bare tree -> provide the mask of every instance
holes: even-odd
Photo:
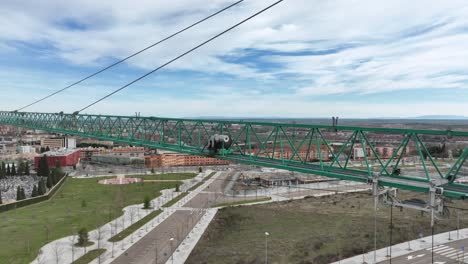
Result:
[[[104,232],[103,228],[104,227],[100,226],[96,229],[95,237],[97,242],[97,249],[101,249],[101,242]],[[98,263],[101,263],[101,255],[99,255],[98,258]]]
[[[72,229],[72,234],[73,235],[69,236],[69,240],[71,243],[72,260],[73,263],[74,261],[75,245],[76,244],[77,236],[73,234],[75,233]]]
[[[46,261],[44,256],[42,250],[39,250],[37,258],[37,264],[46,264]]]
[[[130,215],[131,225],[133,225],[135,216],[136,214],[135,209],[136,208],[132,207],[130,209],[130,213],[129,211]]]
[[[130,217],[131,225],[133,225],[135,216],[135,212],[136,213],[134,209],[136,208],[131,207],[130,210]],[[135,242],[134,241],[133,236],[133,232],[131,235],[131,243]]]
[[[50,224],[48,219],[46,219],[46,224],[44,225],[46,236],[46,243],[48,243],[50,238],[50,234],[52,230],[52,226]]]
[[[53,247],[53,251],[56,263],[57,264],[61,263],[60,260],[61,257],[63,253],[63,251],[58,242],[55,242]]]

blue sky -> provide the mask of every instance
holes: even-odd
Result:
[[[286,0],[277,7],[150,77],[86,111],[90,113],[113,114],[133,114],[140,111],[143,115],[180,117],[208,116],[285,117],[328,117],[336,115],[344,117],[408,117],[424,115],[468,115],[467,101],[468,97],[468,6],[465,1],[335,1]],[[65,86],[176,31],[233,2],[224,0],[189,0],[167,1],[142,0],[137,2],[120,0],[106,1],[79,0],[73,1],[50,0],[44,1],[4,0],[0,8],[0,96],[2,100],[1,110],[12,110]],[[264,0],[247,0],[239,6],[97,77],[26,110],[49,112],[73,112],[105,94],[129,82],[273,2]]]

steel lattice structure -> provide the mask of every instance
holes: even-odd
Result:
[[[57,113],[7,112],[0,111],[0,124],[105,140],[202,156],[210,156],[235,162],[276,168],[359,182],[370,182],[373,177],[379,177],[379,185],[429,193],[430,182],[444,188],[443,196],[458,198],[468,197],[468,186],[453,182],[465,172],[463,168],[468,155],[468,148],[464,149],[450,167],[441,166],[428,148],[443,140],[468,139],[468,131],[403,129],[366,127],[313,125],[309,124],[291,124],[264,122],[253,122],[218,120],[181,119],[152,117],[142,117],[95,115],[78,115]],[[215,135],[228,135],[232,140],[230,147],[211,154],[206,147],[209,138]],[[419,163],[413,162],[414,167],[422,166],[419,171],[408,169],[404,163],[408,156],[414,159],[419,158]],[[394,148],[382,148],[384,153],[377,148],[383,142],[393,142]]]

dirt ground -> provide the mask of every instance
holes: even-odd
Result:
[[[328,263],[373,250],[374,236],[373,199],[370,192],[337,195],[244,207],[227,208],[220,210],[186,262],[190,264],[217,263],[223,264],[262,263],[265,259],[265,246],[268,238],[268,255],[269,263]],[[415,210],[392,208],[392,223],[393,227],[392,244],[418,238],[419,233],[430,235],[430,219],[428,215]],[[377,216],[377,224],[378,228],[377,239],[378,249],[389,245],[390,238],[390,207],[380,204]],[[451,216],[438,221],[435,228],[435,233],[444,232],[457,229],[457,209],[451,209]],[[409,192],[399,192],[400,199],[413,198],[425,199],[426,195]],[[460,228],[468,227],[468,211],[460,211]],[[455,201],[448,206],[468,209],[468,203],[464,201]],[[265,238],[265,232],[271,234]]]
[[[177,248],[181,242],[199,220],[203,214],[203,211],[178,210],[148,234],[132,246],[123,254],[114,260],[112,263],[117,264],[130,264],[166,263],[175,248]],[[116,243],[116,247],[120,246],[120,242]],[[175,238],[171,243],[170,238]]]

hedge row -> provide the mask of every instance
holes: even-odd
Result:
[[[48,200],[53,197],[53,196],[63,184],[68,176],[64,176],[57,184],[50,189],[48,193],[44,195],[26,199],[18,201],[11,203],[0,205],[0,212],[3,212],[26,206]]]
[[[159,215],[163,211],[159,210],[155,210],[147,215],[141,219],[114,236],[107,241],[112,242],[116,242],[120,241],[124,239],[142,227],[147,223]]]

